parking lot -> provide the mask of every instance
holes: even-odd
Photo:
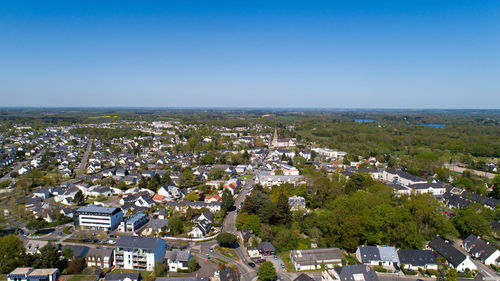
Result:
[[[276,272],[282,272],[286,271],[286,269],[283,262],[279,256],[263,256],[264,260],[265,258],[267,262],[268,261],[272,262],[276,270]]]

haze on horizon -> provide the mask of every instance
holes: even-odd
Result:
[[[145,3],[133,1],[9,1],[0,7],[0,106],[99,107],[219,107],[352,108],[473,108],[500,109],[500,1],[420,1],[406,1],[250,1],[162,1]]]

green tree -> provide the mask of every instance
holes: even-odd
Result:
[[[237,242],[237,238],[235,234],[224,232],[218,235],[216,239],[218,243],[222,246],[229,247],[233,247],[233,245]]]
[[[157,262],[156,260],[153,270],[154,277],[161,277],[165,276],[168,270],[167,266],[162,262],[164,261],[158,260]]]
[[[81,190],[79,190],[75,195],[73,201],[76,205],[81,205],[83,204],[85,199]]]
[[[9,273],[16,268],[23,265],[23,258],[25,251],[23,244],[17,236],[13,235],[9,235],[4,237],[0,237],[0,273],[5,274]]]
[[[188,266],[189,272],[193,272],[197,270],[198,266],[197,258],[193,257],[188,261]]]
[[[457,273],[456,269],[452,268],[451,267],[448,271],[448,275],[447,276],[446,281],[457,281],[458,274]]]
[[[223,212],[227,212],[233,205],[234,203],[234,199],[231,193],[228,189],[224,189],[221,200],[221,207],[223,211]]]
[[[59,268],[62,266],[61,259],[61,254],[56,246],[49,242],[49,243],[40,249],[40,259],[38,260],[37,267],[42,268]]]
[[[197,201],[199,200],[199,196],[196,192],[193,191],[189,192],[186,196],[186,200],[193,201]]]
[[[171,217],[168,222],[168,227],[170,231],[171,234],[175,236],[183,232],[183,221],[177,217]]]
[[[276,271],[272,262],[268,261],[266,261],[260,266],[257,272],[257,277],[258,275],[259,280],[264,281],[274,281],[277,275]]]
[[[490,228],[490,223],[479,211],[475,210],[472,206],[468,206],[467,208],[461,209],[458,212],[455,218],[455,224],[457,229],[461,234],[464,237],[470,234],[481,235],[489,234]]]
[[[291,214],[290,207],[288,201],[288,197],[283,193],[281,193],[278,198],[276,205],[276,210],[274,215],[275,221],[279,223],[286,224],[290,222],[292,217]]]

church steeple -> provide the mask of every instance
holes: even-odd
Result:
[[[278,145],[278,137],[277,128],[275,128],[274,134],[272,142],[272,146],[275,147],[279,146]]]

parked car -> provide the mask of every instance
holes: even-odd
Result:
[[[257,260],[257,263],[262,263],[266,262],[266,259],[264,258]]]
[[[251,267],[255,267],[256,266],[255,263],[251,262],[250,262],[247,264]]]

